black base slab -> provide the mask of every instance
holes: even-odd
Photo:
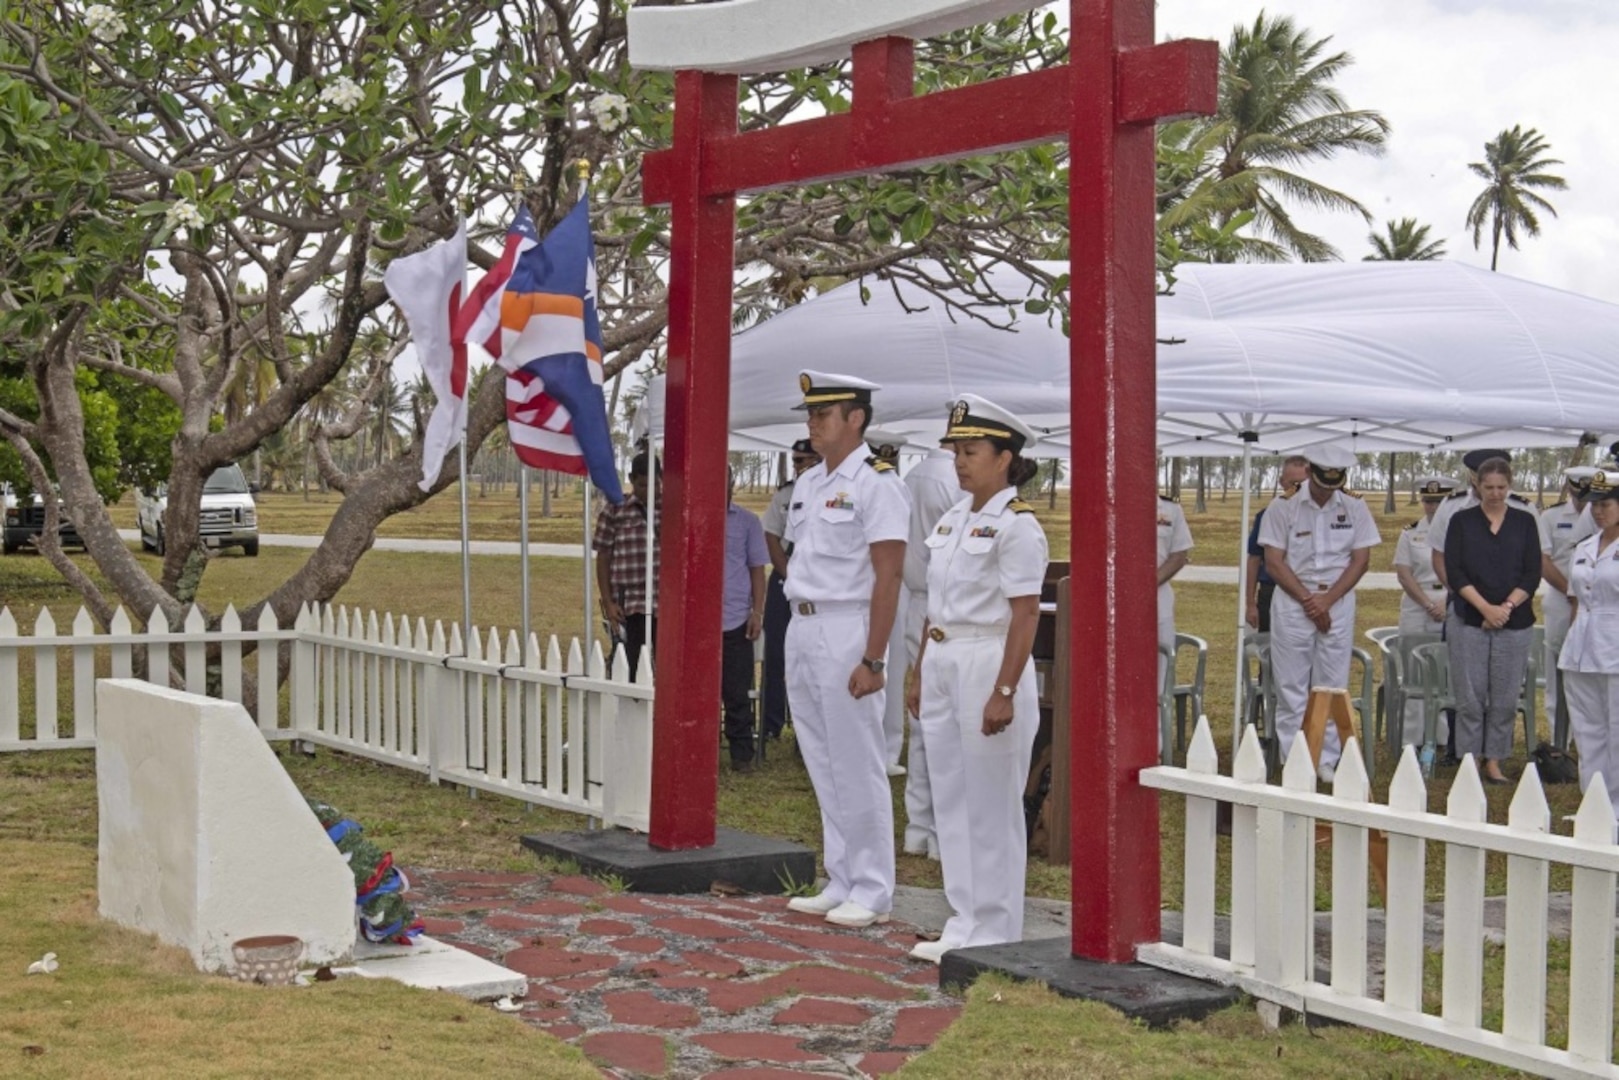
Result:
[[[1166,1027],[1181,1019],[1196,1020],[1239,1001],[1240,991],[1138,963],[1109,964],[1072,957],[1070,940],[1066,937],[999,945],[973,947],[947,952],[940,966],[940,987],[959,992],[986,972],[998,972],[1020,981],[1041,982],[1062,996],[1102,1002],[1153,1027]]]
[[[751,893],[782,894],[790,883],[813,884],[816,879],[816,855],[805,846],[720,827],[713,847],[682,851],[666,851],[651,847],[645,835],[614,829],[585,832],[548,833],[521,837],[523,846],[541,855],[574,860],[586,874],[614,874],[634,891],[671,894],[708,892],[717,880]]]

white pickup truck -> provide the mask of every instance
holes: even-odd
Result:
[[[204,483],[199,510],[199,536],[205,546],[213,548],[240,547],[246,556],[256,557],[260,548],[255,504],[251,488],[238,465],[230,464],[215,470]],[[154,490],[138,489],[136,493],[137,522],[142,546],[162,555],[166,550],[163,520],[167,505],[167,485],[160,485]]]

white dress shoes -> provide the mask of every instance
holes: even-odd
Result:
[[[840,907],[845,902],[832,896],[825,892],[812,896],[797,896],[790,898],[787,907],[792,911],[807,914],[824,916]]]
[[[888,913],[878,913],[852,901],[845,901],[828,912],[826,916],[827,921],[835,925],[852,928],[863,928],[875,924],[886,923],[891,919]]]
[[[910,951],[909,956],[913,959],[936,964],[940,963],[944,954],[956,947],[941,941],[924,941],[919,943]]]

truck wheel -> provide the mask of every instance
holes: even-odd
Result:
[[[0,551],[5,555],[10,555],[14,554],[19,550],[19,546],[9,541],[0,541]]]
[[[166,553],[166,546],[164,530],[161,524],[157,528],[155,543],[153,547],[154,553],[159,556],[164,556]]]
[[[257,557],[259,553],[259,541],[256,539],[244,542],[242,551],[246,557]]]

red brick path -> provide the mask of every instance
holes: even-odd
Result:
[[[590,878],[494,873],[411,871],[412,899],[435,937],[472,949],[529,976],[529,993],[520,1016],[525,1022],[581,1047],[610,1077],[875,1076],[888,1074],[931,1044],[960,1012],[960,1002],[936,990],[936,968],[907,959],[917,931],[896,923],[859,931],[832,928],[819,918],[787,912],[783,897],[615,895]]]

